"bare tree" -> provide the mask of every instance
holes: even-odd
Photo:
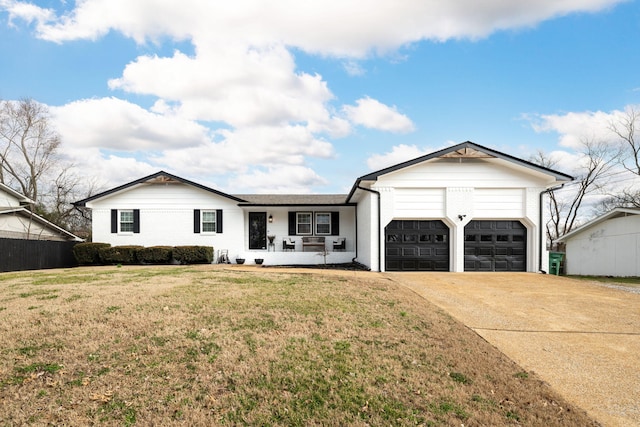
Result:
[[[81,237],[87,237],[90,232],[91,226],[91,219],[90,210],[76,208],[72,203],[77,200],[89,197],[97,192],[99,187],[95,179],[82,177],[75,173],[71,165],[64,167],[60,166],[57,170],[58,173],[49,184],[44,187],[41,197],[41,201],[36,208],[38,213],[50,221],[71,231],[75,234]]]
[[[57,152],[61,139],[50,124],[48,109],[43,105],[38,103],[31,99],[25,99],[18,101],[0,101],[0,182],[15,188],[25,195],[33,200],[38,201],[41,181],[45,173],[52,169],[57,161]]]
[[[619,120],[610,122],[609,128],[613,133],[619,137],[623,151],[620,158],[622,166],[629,171],[640,176],[640,141],[636,140],[636,130],[640,121],[640,111],[633,107],[629,107]]]
[[[0,181],[35,201],[34,212],[54,223],[78,234],[87,234],[90,229],[90,215],[73,207],[73,201],[88,197],[97,190],[95,179],[78,176],[74,171],[73,165],[64,160],[59,152],[61,141],[60,137],[51,124],[49,112],[46,106],[31,99],[23,99],[19,101],[0,101]]]
[[[634,107],[629,107],[618,120],[612,120],[609,124],[609,128],[618,140],[620,147],[620,152],[619,163],[627,172],[635,176],[636,179],[625,179],[622,181],[628,184],[619,189],[609,191],[609,197],[602,201],[598,208],[599,213],[605,213],[616,207],[640,207],[640,187],[637,182],[640,178],[640,141],[635,136],[640,124],[640,110]]]
[[[566,185],[562,191],[549,191],[549,208],[550,220],[546,225],[547,237],[552,241],[572,230],[577,225],[585,199],[588,195],[603,190],[607,182],[607,173],[613,169],[618,162],[619,151],[609,143],[602,141],[597,141],[584,139],[581,143],[580,150],[581,160],[572,174],[577,177],[575,181]],[[540,150],[530,161],[551,169],[558,163]]]

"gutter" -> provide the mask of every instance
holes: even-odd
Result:
[[[378,228],[377,226],[378,234],[377,238],[378,256],[378,271],[382,271],[381,260],[381,246],[380,242],[381,232],[381,196],[378,191],[363,187],[358,184],[357,188],[377,195],[377,208]],[[357,257],[357,251],[356,254]]]
[[[539,263],[538,267],[539,272],[545,272],[542,267],[543,261],[542,256],[543,250],[542,252],[543,230],[543,197],[545,193],[549,193],[556,190],[560,189],[564,187],[565,183],[558,186],[549,188],[539,193],[539,245],[538,243],[539,249]]]

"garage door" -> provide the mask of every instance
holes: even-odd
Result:
[[[526,228],[520,221],[471,221],[465,228],[465,262],[465,271],[526,271]]]
[[[385,248],[386,260],[385,265],[387,271],[449,271],[449,228],[440,220],[393,220],[385,229]]]

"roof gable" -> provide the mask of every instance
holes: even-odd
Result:
[[[61,235],[71,240],[78,241],[83,241],[83,239],[79,237],[59,226],[34,213],[23,207],[16,207],[14,208],[4,209],[0,209],[0,215],[18,215],[23,217],[28,220],[33,221],[40,224],[41,226]]]
[[[158,172],[100,193],[79,201],[72,203],[76,206],[86,206],[86,203],[106,197],[121,192],[125,191],[142,184],[164,184],[179,183],[195,187],[203,190],[232,200],[238,202],[244,202],[245,200],[219,191],[163,171]]]
[[[577,228],[562,236],[555,241],[560,242],[564,242],[568,239],[589,229],[601,223],[611,219],[623,217],[630,216],[640,215],[640,208],[615,208],[609,212],[598,217],[588,222]]]
[[[538,165],[492,149],[467,141],[462,143],[407,161],[364,175],[357,179],[346,200],[351,200],[351,198],[362,181],[376,181],[379,177],[435,159],[498,159],[506,161],[520,167],[530,169],[536,172],[553,177],[556,181],[567,182],[574,180],[572,176],[547,168]]]
[[[526,167],[552,176],[561,181],[570,181],[574,179],[571,176],[548,168],[543,167],[527,161],[479,145],[468,141],[407,161],[403,162],[363,176],[357,180],[375,180],[380,176],[424,162],[436,158],[472,158],[476,159],[485,158],[496,158],[508,161],[520,166]]]
[[[0,206],[19,206],[22,204],[34,204],[35,202],[27,197],[16,191],[4,184],[0,182],[0,194],[4,193],[13,199],[15,199],[15,204],[8,204],[9,200],[8,199],[6,205],[3,200],[0,199]]]

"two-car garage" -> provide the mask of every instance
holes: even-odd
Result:
[[[450,251],[451,243],[449,227],[442,220],[393,220],[385,228],[385,261],[386,271],[450,271]],[[464,228],[464,271],[526,271],[526,228],[520,221],[506,220],[472,220]]]

